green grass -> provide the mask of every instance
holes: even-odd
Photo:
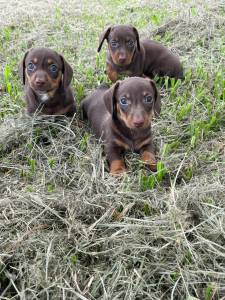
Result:
[[[0,10],[0,120],[1,124],[0,149],[0,299],[7,299],[170,299],[223,299],[225,291],[225,266],[224,251],[225,231],[224,218],[225,130],[224,27],[224,7],[220,1],[201,1],[194,4],[190,1],[160,1],[156,3],[145,1],[66,1],[64,5],[54,1],[50,3],[44,1],[32,2],[25,1],[19,5],[13,0],[2,4],[4,9]],[[138,155],[130,153],[126,156],[127,174],[120,178],[114,178],[109,175],[101,143],[94,139],[87,125],[79,119],[79,113],[73,120],[49,118],[31,118],[24,115],[25,102],[22,83],[18,75],[18,63],[29,48],[37,46],[51,47],[64,55],[73,67],[74,73],[72,84],[78,105],[85,96],[102,82],[109,82],[105,74],[106,44],[98,55],[97,51],[99,34],[110,24],[132,24],[137,27],[141,36],[154,39],[175,50],[184,64],[185,80],[162,79],[156,78],[158,88],[162,96],[162,111],[160,117],[154,121],[153,132],[158,157],[157,172],[153,174],[145,169]]]

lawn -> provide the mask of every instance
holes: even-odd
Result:
[[[75,0],[57,1],[1,0],[0,5],[0,224],[0,299],[71,299],[92,300],[96,299],[155,300],[161,299],[192,300],[225,300],[225,83],[225,3],[219,0],[209,1],[172,0],[114,1],[79,1]],[[157,173],[147,173],[137,155],[130,153],[126,156],[127,174],[119,178],[110,176],[100,142],[95,140],[86,123],[81,122],[79,111],[73,119],[46,117],[26,117],[23,87],[18,74],[18,64],[28,49],[37,46],[49,47],[63,54],[73,67],[74,73],[72,84],[78,107],[81,100],[100,84],[108,81],[105,73],[106,44],[97,55],[98,37],[109,24],[131,24],[137,28],[142,38],[151,38],[164,44],[179,55],[185,69],[185,79],[181,81],[155,78],[162,97],[162,111],[160,117],[154,121],[153,132],[159,164]]]

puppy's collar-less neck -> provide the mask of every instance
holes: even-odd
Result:
[[[57,88],[53,89],[49,91],[39,91],[33,90],[36,96],[40,102],[45,103],[54,98],[56,93],[59,92],[63,94],[64,93],[64,89],[62,84],[59,84],[61,85]]]
[[[47,91],[41,91],[35,90],[30,84],[30,87],[34,94],[36,98],[36,100],[44,104],[44,103],[48,103],[47,102],[55,97],[56,93],[61,93],[59,94],[64,95],[65,91],[62,82],[61,82],[59,86],[54,89]]]
[[[131,129],[129,128],[119,120],[118,119],[116,120],[112,120],[112,130],[117,138],[123,142],[128,146],[127,150],[130,149],[130,150],[138,153],[139,152],[141,147],[142,147],[143,142],[148,141],[148,143],[151,136],[151,125],[145,128]]]
[[[142,128],[132,129],[128,127],[117,117],[116,119],[112,118],[112,122],[117,133],[120,133],[122,137],[123,136],[131,140],[135,140],[137,138],[141,135],[146,136],[150,134],[151,132],[151,125],[147,126],[149,127]]]

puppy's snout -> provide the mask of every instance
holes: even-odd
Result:
[[[119,54],[118,59],[119,63],[123,64],[124,63],[125,63],[127,58],[126,55],[125,51],[121,51]]]
[[[120,56],[119,59],[118,59],[120,64],[122,64],[126,62],[126,56]]]
[[[38,72],[35,77],[35,85],[38,87],[42,87],[47,83],[47,79],[45,74],[43,73],[45,72]]]
[[[133,118],[133,122],[134,126],[138,128],[143,126],[144,125],[144,121],[145,121],[143,116],[136,116]]]
[[[42,87],[45,83],[45,79],[41,78],[37,77],[39,78],[36,78],[35,82],[36,86]]]

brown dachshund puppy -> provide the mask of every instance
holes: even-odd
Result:
[[[115,83],[111,88],[101,87],[96,90],[82,102],[81,107],[83,112],[83,116],[88,118],[94,133],[97,138],[102,138],[104,142],[105,146],[106,157],[109,163],[110,169],[110,173],[114,175],[125,172],[125,165],[123,157],[123,152],[128,149],[140,153],[141,159],[152,171],[156,171],[156,159],[154,154],[154,150],[152,142],[151,125],[152,118],[154,114],[159,115],[161,105],[160,96],[153,81],[147,78],[133,77]]]
[[[19,72],[25,86],[26,99],[27,105],[27,110],[29,114],[37,113],[51,115],[72,115],[76,112],[76,108],[72,91],[70,85],[72,79],[73,71],[71,67],[63,57],[51,49],[45,48],[34,48],[26,53],[19,67]]]
[[[178,57],[162,45],[151,40],[147,40],[139,41],[139,35],[137,29],[131,26],[121,25],[116,25],[118,26],[109,27],[104,31],[100,38],[98,52],[101,50],[104,40],[106,39],[108,43],[108,50],[106,66],[106,73],[112,82],[116,82],[120,73],[128,76],[146,76],[152,78],[156,75],[163,76],[167,76],[177,78],[183,78],[183,69]]]

